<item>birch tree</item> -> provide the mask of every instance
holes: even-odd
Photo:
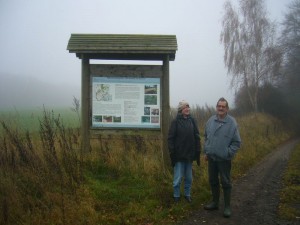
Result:
[[[258,111],[258,93],[259,87],[265,83],[273,83],[281,65],[281,53],[280,49],[276,47],[275,36],[275,24],[268,19],[263,0],[240,0],[238,11],[234,8],[230,1],[225,2],[224,7],[224,14],[222,20],[222,30],[220,36],[220,40],[224,47],[224,63],[227,68],[227,72],[231,77],[231,87],[237,89],[246,88],[250,103],[254,111]]]

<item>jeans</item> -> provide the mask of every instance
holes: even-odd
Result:
[[[187,196],[191,196],[192,177],[192,162],[176,162],[175,166],[174,167],[174,178],[173,183],[174,193],[174,197],[180,197],[180,187],[181,185],[182,179],[184,176],[184,195]]]
[[[209,182],[212,189],[215,188],[220,188],[219,177],[220,175],[220,178],[223,190],[224,189],[231,189],[232,186],[231,181],[231,162],[230,160],[226,161],[214,161],[213,159],[209,158],[208,161],[208,166]]]

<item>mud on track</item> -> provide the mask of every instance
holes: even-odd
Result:
[[[291,152],[300,139],[295,139],[287,142],[280,146],[267,156],[247,173],[246,175],[233,184],[231,201],[232,215],[230,218],[223,218],[223,200],[221,197],[219,210],[213,211],[207,211],[203,209],[200,209],[192,214],[187,221],[183,222],[179,224],[186,225],[206,224],[211,225],[289,225],[300,224],[300,221],[294,222],[280,221],[277,217],[276,213],[279,201],[279,193],[281,186],[282,176],[287,164]]]

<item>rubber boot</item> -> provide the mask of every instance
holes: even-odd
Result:
[[[212,192],[213,200],[208,204],[204,206],[204,209],[209,210],[217,210],[219,207],[219,201],[220,191],[219,187],[212,187]]]
[[[230,201],[231,199],[231,189],[223,189],[224,197],[224,211],[223,215],[225,218],[229,218],[231,215]]]

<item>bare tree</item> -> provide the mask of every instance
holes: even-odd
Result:
[[[270,83],[274,82],[275,75],[277,75],[281,64],[281,50],[275,46],[275,23],[271,23],[268,19],[263,0],[239,0],[239,10],[234,9],[230,1],[227,1],[224,5],[225,12],[223,16],[222,25],[222,29],[220,37],[220,41],[224,46],[224,62],[227,69],[228,75],[231,75],[231,87],[238,89],[245,88],[247,91],[251,106],[252,106],[254,111],[258,110],[257,104],[258,92],[260,86],[267,82]]]

